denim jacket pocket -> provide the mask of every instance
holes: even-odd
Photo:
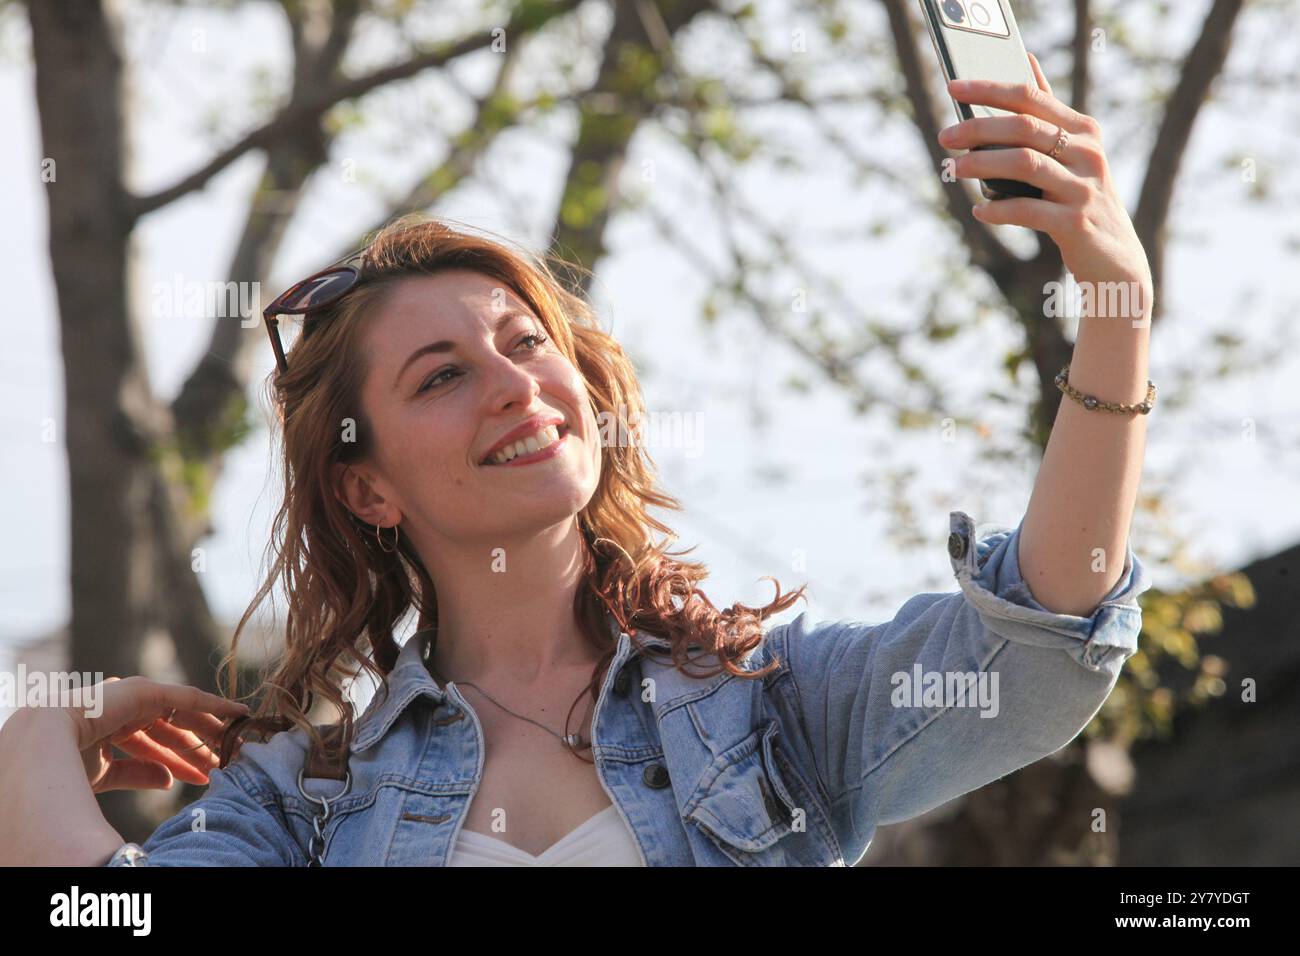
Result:
[[[740,866],[786,866],[785,853],[775,844],[792,832],[792,821],[796,803],[780,772],[773,754],[773,739],[779,728],[777,720],[770,721],[718,756],[706,771],[683,809],[683,817],[706,834],[728,858]]]

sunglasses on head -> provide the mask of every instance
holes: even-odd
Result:
[[[355,253],[332,266],[297,282],[271,302],[264,311],[264,319],[280,373],[287,371],[287,362],[278,328],[277,315],[307,315],[336,303],[355,286],[360,277],[360,269],[352,263],[358,262],[365,255],[364,251]],[[304,318],[301,338],[306,339],[311,327]]]

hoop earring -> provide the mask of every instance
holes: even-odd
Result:
[[[390,549],[384,546],[384,542],[380,534],[380,529],[378,524],[375,525],[375,536],[380,550],[386,553],[396,553],[398,549],[400,538],[400,528],[396,525],[392,526],[395,533],[394,547]]]

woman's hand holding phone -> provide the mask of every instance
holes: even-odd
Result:
[[[979,117],[963,121],[940,132],[939,141],[946,148],[972,150],[956,160],[954,172],[958,178],[1019,180],[1043,189],[1043,198],[1012,197],[983,202],[975,207],[975,217],[988,224],[1018,225],[1047,233],[1060,248],[1064,264],[1079,282],[1139,282],[1143,304],[1149,304],[1153,287],[1147,256],[1111,179],[1098,122],[1056,98],[1035,56],[1028,54],[1038,87],[978,80],[952,81],[947,85],[953,98],[964,103],[981,104],[1013,112],[1012,116]],[[1058,154],[1053,157],[1062,129],[1067,136]],[[983,144],[1010,148],[972,151]]]

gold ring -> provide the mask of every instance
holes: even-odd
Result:
[[[1069,137],[1067,133],[1063,128],[1058,126],[1058,133],[1055,145],[1051,152],[1048,155],[1053,159],[1059,161],[1063,150],[1068,143]]]

